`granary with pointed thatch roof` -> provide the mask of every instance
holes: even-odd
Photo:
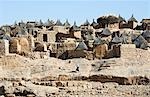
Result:
[[[65,25],[65,28],[69,30],[70,26],[71,26],[68,20],[68,18],[63,25],[64,27]]]
[[[125,28],[134,29],[137,27],[138,22],[133,15],[132,13],[132,16],[127,20],[129,21],[125,22],[124,17],[123,19],[120,15],[119,18],[119,20],[123,22],[120,22],[119,27],[121,29]]]
[[[129,17],[128,24],[130,29],[134,29],[137,25],[138,22],[133,15],[133,13],[130,19]]]
[[[127,26],[126,20],[119,14],[118,19],[119,17],[119,29],[121,29]]]
[[[77,47],[73,50],[67,50],[67,58],[82,58],[80,57],[85,58],[86,56],[86,52],[87,54],[86,50],[88,50],[88,48],[86,44],[85,45],[84,41],[80,41],[77,45]]]
[[[101,39],[109,42],[110,42],[112,38],[111,34],[112,36],[112,32],[107,28],[104,28],[103,30],[95,32],[96,37],[101,37]]]
[[[47,22],[44,23],[44,26],[48,27],[46,28],[53,27],[55,25],[53,20],[48,19]]]
[[[90,26],[90,24],[88,20],[86,18],[86,21],[79,27],[82,29],[88,29]]]
[[[93,18],[93,21],[90,26],[91,26],[95,29],[99,28],[98,27],[98,22],[97,24]]]
[[[73,25],[73,26],[70,28],[69,33],[72,38],[81,39],[81,31],[79,27],[77,25],[75,21]]]
[[[93,50],[94,57],[97,58],[101,59],[105,57],[107,53],[108,49],[107,44],[102,44],[95,46]]]
[[[59,20],[58,19],[53,27],[53,31],[57,32],[62,33],[68,34],[69,33],[69,29],[65,26],[64,27],[63,23]]]
[[[33,51],[34,47],[34,43],[33,36],[29,35],[28,36],[14,37],[10,40],[9,41],[9,52],[12,53],[18,53],[19,54],[23,53],[26,54],[24,53],[28,54],[28,53]]]
[[[120,33],[114,32],[114,36],[111,41],[112,44],[117,44],[122,43],[122,40],[120,36],[118,34]]]

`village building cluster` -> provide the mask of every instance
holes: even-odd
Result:
[[[49,20],[49,19],[44,23],[40,20],[39,22],[33,21],[24,22],[22,21],[13,25],[4,25],[0,27],[0,55],[6,55],[12,53],[21,54],[19,55],[28,56],[34,58],[38,57],[42,58],[49,57],[54,57],[62,59],[77,58],[81,58],[79,57],[90,59],[99,58],[99,59],[103,58],[107,58],[120,57],[121,55],[121,48],[122,48],[127,45],[133,48],[133,47],[140,48],[145,50],[149,49],[150,45],[150,19],[143,19],[139,24],[132,14],[131,18],[126,21],[123,17],[119,16],[107,15],[109,16],[102,16],[97,19],[97,21],[96,22],[93,18],[93,22],[91,24],[87,19],[82,25],[78,26],[77,25],[75,21],[73,25],[70,24],[68,20],[66,20],[64,24],[59,20],[58,19],[55,23],[53,20]]]

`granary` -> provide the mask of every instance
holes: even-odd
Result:
[[[67,32],[68,33],[69,33],[70,27],[71,26],[68,20],[68,18],[63,25],[65,28]]]
[[[119,13],[118,20],[119,18],[119,23],[125,23],[126,21],[122,16],[121,17]]]
[[[132,15],[128,20],[126,23],[125,21],[120,15],[119,20],[119,21],[123,21],[119,23],[119,28],[121,29],[125,28],[132,29],[136,29],[137,25],[138,27],[138,22],[133,15],[132,13]]]
[[[14,38],[10,41],[9,45],[10,43],[9,48],[10,53],[22,53],[22,52],[26,53],[30,51],[30,48],[29,43],[27,39],[28,38],[21,37],[19,38]]]
[[[64,27],[65,25],[66,29],[69,29],[71,25],[70,24],[68,20],[68,18],[63,25]]]
[[[105,44],[105,41],[100,38],[102,37],[95,37],[93,44],[93,49],[94,57],[99,58],[100,58],[100,59],[105,57],[107,52],[108,48],[107,44]]]
[[[88,20],[86,18],[85,24],[84,22],[83,26],[89,26],[90,24]]]
[[[88,48],[86,44],[82,41],[80,43],[79,41],[78,47],[77,45],[76,50],[87,50]]]
[[[86,19],[85,23],[84,23],[79,27],[84,30],[84,29],[88,29],[90,25],[89,21]]]
[[[114,44],[110,47],[112,48],[108,50],[106,56],[103,58],[115,58],[113,57],[117,58],[121,56],[121,47],[120,49],[121,45],[119,44]]]
[[[12,53],[20,53],[21,51],[21,45],[19,44],[19,40],[15,38],[10,41],[9,42],[9,52]]]
[[[64,27],[60,20],[59,21],[58,19],[53,27],[53,31],[62,33],[67,34],[69,33],[68,27],[67,29],[65,26]]]
[[[71,26],[70,31],[79,31],[80,29],[77,25],[75,21],[74,22],[74,23],[72,27]]]
[[[108,49],[107,44],[101,44],[96,46],[95,46],[93,50],[94,57],[100,59],[104,58],[106,56]]]
[[[101,33],[100,32],[101,37],[107,37],[111,35],[112,34],[108,28],[104,28],[106,29],[103,29]]]
[[[63,26],[63,25],[59,19],[58,19],[55,24],[55,26]]]
[[[114,34],[116,35],[112,38],[111,43],[114,44],[122,43],[122,42],[121,38],[117,35],[117,33]]]
[[[123,28],[123,25],[126,24],[126,20],[122,17],[120,15],[118,16],[119,20],[119,29]]]
[[[53,20],[49,20],[49,18],[45,24],[44,24],[46,27],[47,28],[54,26],[54,21]]]
[[[9,54],[9,41],[4,39],[1,40],[0,38],[0,56],[7,55]]]
[[[76,25],[76,22],[74,22],[73,26],[70,28],[69,33],[72,38],[81,39],[81,32],[80,28]]]
[[[93,18],[93,21],[90,26],[91,26],[95,29],[99,28],[98,27],[98,22],[97,24]]]
[[[88,50],[88,48],[86,44],[85,45],[84,41],[80,41],[75,49],[76,50],[68,50],[67,53],[67,58],[81,58],[79,57],[85,58],[87,53],[86,50]]]
[[[84,41],[87,46],[88,46],[88,50],[91,50],[93,47],[93,40],[94,42],[93,37],[94,39],[93,34],[92,32],[94,32],[90,29],[86,30],[82,30],[81,32],[82,36],[81,34],[83,40],[86,40]]]
[[[109,41],[110,42],[112,38],[111,36],[112,34],[108,28],[107,28],[103,29],[103,30],[99,32],[95,32],[95,33],[97,37],[101,37],[103,39],[101,40]]]
[[[95,46],[102,44],[103,42],[101,38],[102,37],[95,37],[93,44]]]
[[[21,52],[29,52],[29,43],[27,39],[28,38],[21,37],[19,38],[18,38],[20,46],[21,46]]]
[[[134,18],[133,13],[130,19],[129,17],[128,24],[128,25],[130,29],[134,29],[137,25],[138,21]]]

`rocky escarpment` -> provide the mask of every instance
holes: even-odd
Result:
[[[12,55],[8,56],[4,56],[0,58],[0,96],[13,97],[19,96],[28,97],[34,97],[38,96],[43,97],[49,96],[54,97],[58,96],[59,97],[73,96],[92,97],[113,97],[111,96],[120,97],[128,97],[132,96],[139,97],[146,97],[150,95],[150,79],[149,60],[142,58],[138,60],[134,58],[130,59],[131,58],[119,58],[107,59],[97,60],[99,59],[91,60],[87,60],[83,58],[72,59],[66,60],[62,60],[54,58],[42,59],[33,59],[27,58],[17,55]],[[79,71],[76,71],[77,66],[79,66]]]
[[[144,97],[150,95],[150,79],[149,79],[145,77],[137,77],[139,76],[134,77],[130,77],[128,78],[111,76],[101,75],[95,75],[87,77],[81,76],[70,78],[66,75],[61,75],[57,78],[50,77],[39,79],[29,79],[21,78],[23,79],[15,78],[17,79],[11,78],[4,78],[0,80],[0,95],[3,96],[1,95],[8,97],[18,97],[22,96],[24,97],[47,96],[73,96],[77,95],[79,96],[83,96],[87,95],[89,97],[97,95],[97,96],[112,95],[120,97],[118,96],[135,96],[139,97],[145,95]],[[88,95],[85,93],[89,93]]]

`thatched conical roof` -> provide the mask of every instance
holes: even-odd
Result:
[[[54,25],[54,21],[53,20],[49,20],[49,18],[45,24],[45,26],[53,26]]]
[[[89,22],[86,18],[85,24],[84,22],[83,26],[87,26],[91,24]]]
[[[134,18],[133,13],[131,17],[128,21],[128,22],[132,21],[133,22],[139,22]]]
[[[75,21],[73,25],[70,29],[75,31],[78,30],[79,30],[79,28],[76,24],[76,23]]]
[[[115,33],[115,37],[113,38],[111,42],[114,43],[121,43],[122,41],[120,37],[118,37]]]
[[[59,19],[58,19],[55,24],[57,26],[63,26],[63,25]]]
[[[105,35],[108,36],[112,34],[108,28],[106,28],[102,30],[101,35]]]
[[[96,25],[97,27],[97,24],[93,18],[93,23],[92,21],[91,26],[95,27]]]
[[[88,48],[86,44],[82,41],[80,42],[79,43],[76,49],[77,50],[87,50]]]
[[[126,22],[126,20],[122,17],[121,17],[119,13],[118,19],[119,17],[119,22]]]
[[[102,41],[100,37],[95,37],[94,42],[93,44],[98,45],[102,43]]]
[[[71,26],[70,25],[69,20],[68,22],[68,18],[65,23],[63,25],[67,27]]]

